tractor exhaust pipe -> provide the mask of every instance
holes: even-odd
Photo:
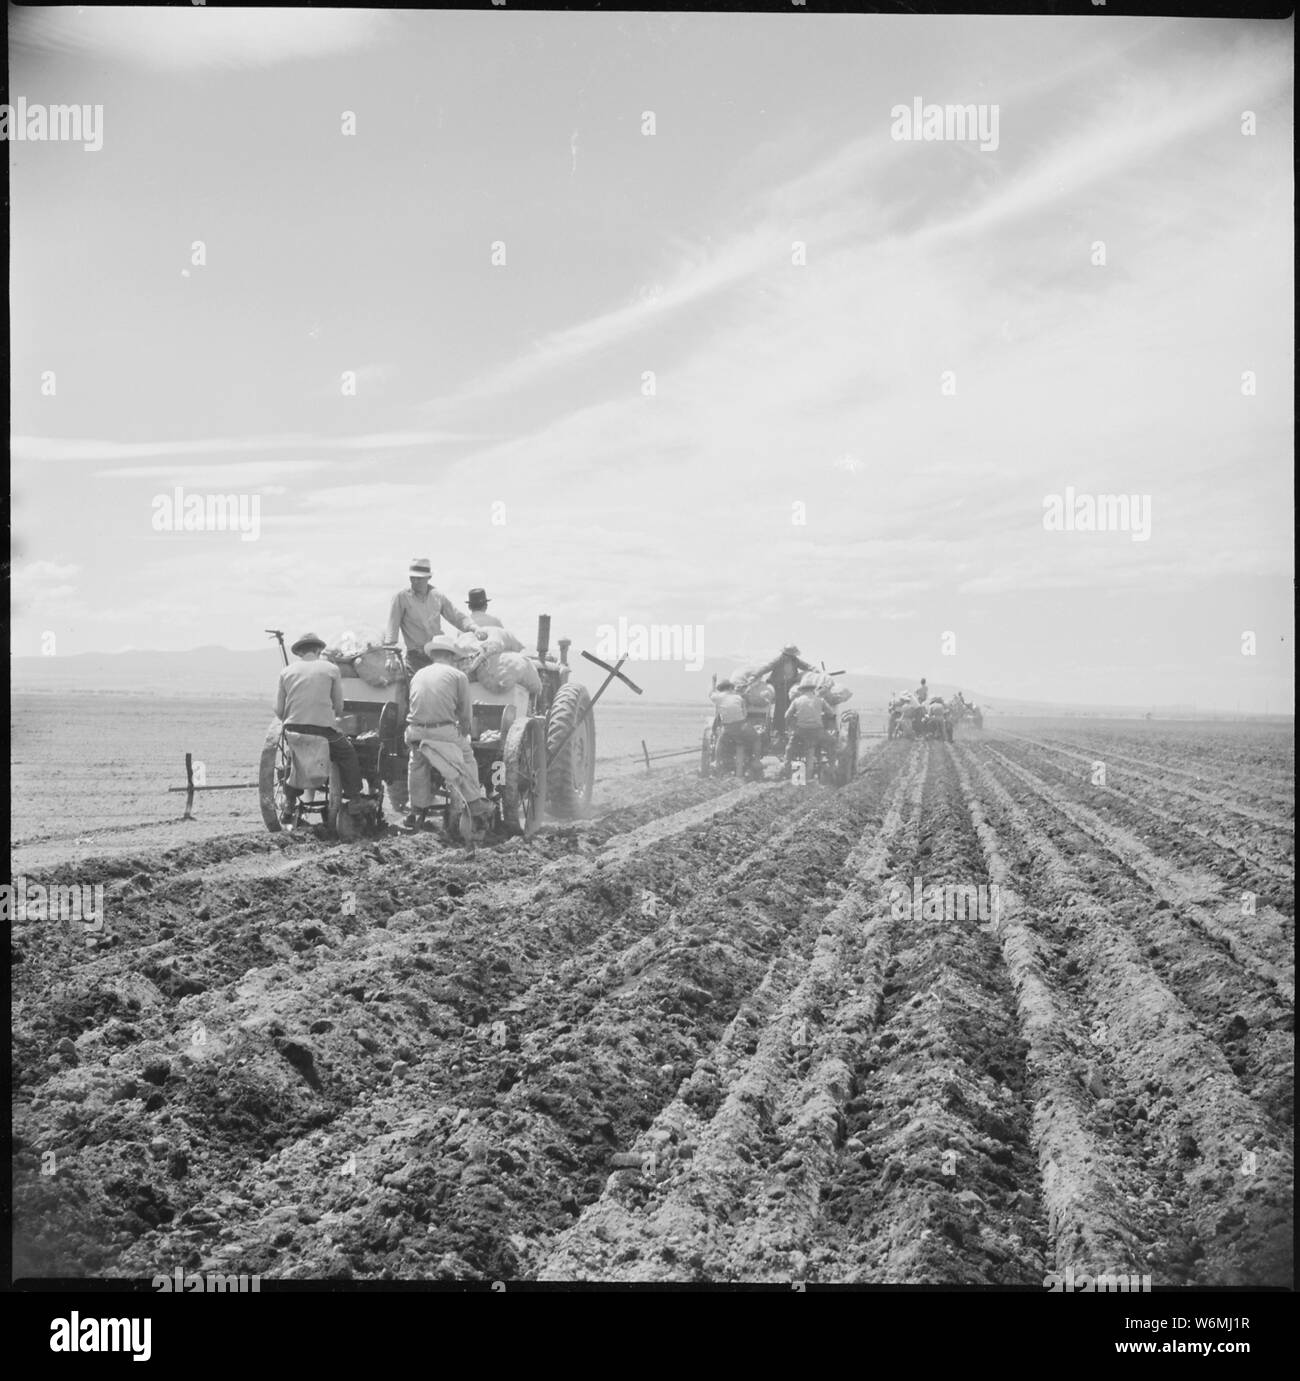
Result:
[[[539,660],[545,661],[548,654],[551,619],[549,614],[539,615],[537,642],[537,651]]]

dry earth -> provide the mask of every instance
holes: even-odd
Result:
[[[1168,733],[1060,722],[936,743],[871,741],[848,788],[699,781],[686,766],[606,783],[598,818],[470,856],[429,835],[350,846],[250,833],[96,859],[94,878],[108,881],[108,924],[101,936],[30,920],[13,925],[15,1274],[149,1276],[179,1267],[285,1277],[1006,1283],[1039,1285],[1051,1270],[1144,1273],[1157,1284],[1291,1284],[1294,877],[1289,733]],[[915,882],[986,887],[986,917],[899,913]]]

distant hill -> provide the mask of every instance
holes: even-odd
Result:
[[[212,646],[181,652],[134,650],[111,654],[95,653],[70,656],[11,658],[11,688],[16,692],[56,693],[63,692],[256,698],[270,700],[282,661],[277,647],[270,641],[264,649],[248,651]],[[742,658],[706,658],[700,670],[688,671],[679,664],[663,662],[628,662],[623,671],[642,688],[647,701],[698,704],[705,702],[713,677],[729,675],[742,662]],[[959,685],[966,696],[982,705],[991,715],[1027,716],[1068,714],[1139,717],[1149,711],[1162,718],[1191,717],[1191,706],[1093,705],[989,697],[968,683]],[[883,714],[892,692],[913,687],[917,678],[862,673],[840,676],[839,683],[855,691],[851,704],[866,714]],[[571,657],[578,678],[595,690],[604,674],[572,648]],[[957,683],[933,681],[932,692],[946,697],[959,687]],[[608,694],[631,695],[625,687],[612,687]]]

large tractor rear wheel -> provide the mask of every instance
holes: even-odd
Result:
[[[556,692],[546,724],[546,736],[548,765],[546,786],[548,807],[557,818],[576,818],[589,806],[593,790],[596,743],[590,695],[586,687],[569,681]]]
[[[505,771],[501,791],[501,809],[507,834],[531,838],[536,832],[545,814],[547,802],[547,778],[545,756],[545,721],[538,716],[516,721],[509,729],[503,754]]]
[[[288,747],[280,724],[277,720],[269,731],[261,756],[259,768],[259,803],[266,828],[272,832],[281,832],[284,827],[281,818],[288,801],[284,788],[289,769]]]

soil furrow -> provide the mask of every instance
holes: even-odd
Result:
[[[1224,945],[1244,968],[1272,983],[1289,1002],[1294,1002],[1294,980],[1271,955],[1281,956],[1287,946],[1282,917],[1265,906],[1249,918],[1255,938],[1248,944],[1239,934],[1240,902],[1221,900],[1222,879],[1206,873],[1190,874],[1161,859],[1129,830],[1106,823],[1095,810],[1065,800],[1058,788],[1036,777],[991,745],[1011,773],[1023,784],[1043,798],[1085,834],[1118,857],[1162,899],[1181,910],[1207,934]]]
[[[1079,1122],[1104,1149],[1101,1158],[1125,1178],[1130,1215],[1141,1230],[1125,1234],[1130,1244],[1146,1243],[1140,1266],[1164,1283],[1289,1284],[1292,1269],[1290,1239],[1292,1161],[1290,1138],[1238,1084],[1225,1056],[1204,1035],[1181,1002],[1149,968],[1132,936],[1087,897],[1072,869],[1001,788],[979,773],[1009,836],[1033,859],[1015,870],[1014,904],[1003,912],[1001,927],[1007,939],[1037,951],[1040,969],[1061,974],[1052,996],[1058,1011],[1074,1001],[1088,1004],[1075,1021],[1059,1024],[1053,1053],[1073,1100]],[[1071,1255],[1069,1235],[1056,1234],[1057,1268],[1136,1270],[1136,1266],[1092,1254]],[[970,810],[991,852],[998,851],[998,837],[973,791]],[[1057,1197],[1064,1181],[1054,1171],[1045,1177],[1048,1196]],[[1069,1030],[1089,1032],[1087,1041],[1060,1039]],[[1012,876],[1004,861],[995,870]],[[1023,917],[1024,933],[1013,935]]]
[[[817,929],[806,969],[788,950],[776,959],[716,1045],[634,1148],[642,1163],[613,1176],[603,1196],[559,1242],[539,1271],[543,1278],[673,1279],[685,1267],[696,1278],[727,1280],[803,1279],[808,1272],[808,1234],[819,1208],[820,1189],[840,1155],[842,1111],[852,1083],[850,1066],[866,1037],[879,996],[885,932],[867,897],[887,864],[892,841],[902,825],[904,803],[915,812],[926,759],[917,752],[889,795],[878,834],[859,843],[845,861],[847,889],[825,918],[805,917],[804,930]],[[719,1085],[727,1089],[720,1106],[715,1102]]]

